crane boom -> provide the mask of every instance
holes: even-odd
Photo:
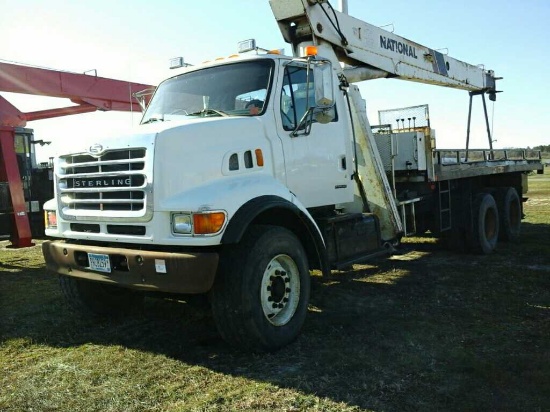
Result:
[[[331,46],[338,60],[357,69],[345,70],[348,81],[352,82],[384,77],[389,77],[467,90],[473,92],[488,92],[490,100],[494,100],[496,89],[494,72],[450,57],[437,51],[333,9],[328,0],[270,0],[271,7],[285,41],[292,44],[295,56],[299,54],[299,48],[301,43],[327,44]]]
[[[24,127],[28,121],[50,118],[72,114],[91,112],[98,110],[109,111],[142,111],[141,107],[132,94],[154,87],[149,85],[77,73],[0,62],[0,92],[9,92],[63,98],[67,98],[79,105],[26,113],[21,112],[0,95],[0,126]]]

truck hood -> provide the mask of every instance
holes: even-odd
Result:
[[[85,139],[80,138],[76,141],[67,142],[60,155],[66,155],[76,153],[83,153],[90,152],[90,148],[95,145],[100,145],[103,151],[118,149],[126,147],[137,147],[141,145],[146,148],[154,144],[155,137],[173,129],[187,128],[189,125],[222,121],[227,120],[227,118],[221,118],[213,117],[207,118],[191,117],[183,118],[183,120],[160,121],[144,125],[139,125],[120,132],[115,135],[105,135],[95,138],[89,137]],[[127,143],[121,147],[121,142]]]
[[[175,203],[182,204],[182,200],[188,197],[185,193],[199,186],[210,185],[223,178],[229,182],[227,178],[264,175],[273,175],[272,152],[270,142],[267,138],[263,120],[257,117],[214,117],[210,118],[193,118],[189,120],[158,122],[136,127],[126,133],[116,137],[79,143],[76,151],[67,152],[67,154],[90,153],[96,155],[113,150],[130,149],[145,149],[145,161],[143,165],[143,171],[148,210],[162,210]],[[259,168],[254,157],[256,149],[261,149],[265,165]],[[238,159],[238,167],[229,167],[230,159],[236,155]],[[252,159],[246,165],[245,156]]]
[[[155,144],[155,157],[153,178],[155,182],[155,209],[163,209],[161,205],[169,199],[197,186],[234,175],[240,175],[248,173],[271,172],[267,159],[271,159],[271,149],[261,119],[256,117],[215,117],[172,122],[165,122],[148,125],[143,129],[156,133]],[[260,170],[256,167],[245,167],[243,160],[246,152],[254,154],[256,149],[261,149],[267,165]],[[230,158],[235,155],[239,158],[240,167],[236,170],[230,170],[229,164]]]

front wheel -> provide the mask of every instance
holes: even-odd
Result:
[[[252,226],[239,244],[226,247],[222,253],[219,269],[212,292],[212,308],[217,327],[224,340],[240,349],[254,351],[270,351],[278,349],[292,342],[298,335],[305,320],[309,298],[310,280],[307,259],[304,249],[297,237],[285,228],[273,226]]]

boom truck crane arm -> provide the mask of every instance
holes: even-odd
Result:
[[[360,81],[381,78],[394,78],[470,91],[470,112],[472,95],[482,94],[487,125],[488,121],[484,93],[488,94],[490,100],[496,100],[496,79],[494,72],[452,58],[434,50],[335,10],[327,0],[270,0],[271,8],[285,41],[292,45],[294,56],[303,56],[306,47],[312,45],[317,47],[319,56],[330,61],[340,81],[340,88],[347,97],[354,134],[353,138],[356,154],[354,161],[355,170],[353,175],[359,194],[363,200],[363,210],[372,212],[380,218],[382,238],[386,243],[392,243],[403,235],[403,224],[398,208],[402,206],[395,199],[382,162],[366,113],[365,106],[357,86],[352,84]],[[487,126],[491,150],[492,140]],[[467,149],[469,138],[469,133],[465,144]],[[359,162],[359,158],[363,158],[366,162]],[[340,69],[341,62],[346,65]]]
[[[469,64],[450,57],[432,49],[333,9],[328,0],[270,0],[271,7],[285,41],[292,44],[294,56],[300,55],[300,45],[304,43],[326,46],[333,51],[336,60],[350,66],[343,70],[349,83],[378,78],[394,78],[460,89],[478,93],[488,93],[490,101],[496,98],[496,78],[493,71]]]

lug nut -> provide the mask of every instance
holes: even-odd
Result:
[[[291,291],[291,289],[290,288],[286,288],[285,291],[285,292],[290,293]]]
[[[272,309],[273,307],[274,309],[278,307],[278,304],[277,303],[273,303],[272,305]]]
[[[272,296],[268,296],[267,300],[270,302],[274,300],[273,299]]]

